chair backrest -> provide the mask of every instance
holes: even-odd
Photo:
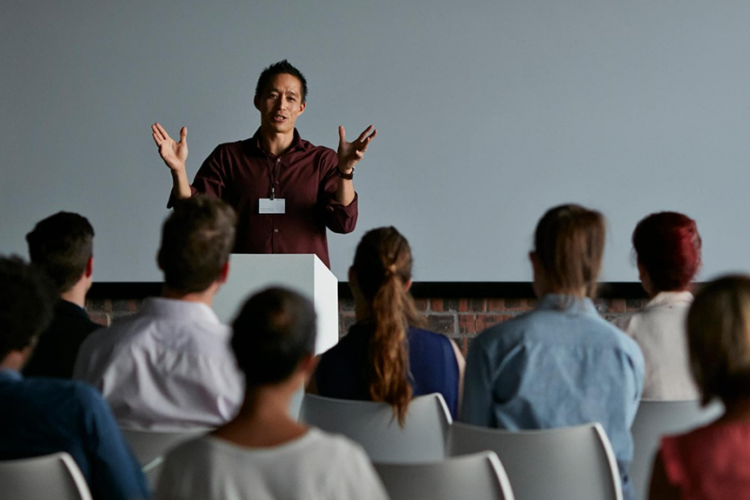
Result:
[[[516,500],[538,500],[543,499],[570,500],[590,499],[605,500],[622,500],[622,488],[617,465],[611,445],[601,425],[596,422],[579,426],[543,430],[513,431],[486,428],[462,424],[453,424],[449,440],[449,453],[454,456],[486,450],[495,451],[507,472]]]
[[[647,499],[654,458],[660,447],[660,438],[665,435],[683,433],[692,429],[716,420],[723,412],[723,405],[718,402],[711,404],[705,408],[701,407],[699,401],[671,401],[641,400],[631,431],[634,442],[634,456],[630,472],[637,499]]]
[[[0,490],[2,497],[17,500],[46,500],[52,498],[59,500],[92,500],[87,483],[75,461],[68,453],[60,452],[43,456],[16,460],[0,461]]]
[[[157,482],[164,456],[171,450],[183,442],[199,437],[211,431],[203,428],[175,432],[169,431],[156,431],[121,429],[122,434],[142,468],[150,488],[154,488]]]
[[[342,434],[360,444],[374,462],[421,462],[442,460],[445,456],[445,445],[452,418],[441,394],[431,394],[414,398],[410,403],[404,427],[400,427],[397,419],[393,417],[392,407],[386,403],[335,399],[306,394],[303,401],[299,420],[328,432]]]
[[[482,452],[475,454],[449,459],[440,462],[420,463],[388,464],[376,463],[375,467],[389,495],[391,500],[453,500],[463,498],[469,498],[473,500],[514,500],[512,488],[501,462],[494,452]]]

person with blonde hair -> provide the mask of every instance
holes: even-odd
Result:
[[[435,392],[442,394],[452,414],[457,415],[462,387],[463,357],[455,344],[445,336],[419,328],[423,322],[409,293],[412,276],[412,254],[407,240],[393,227],[383,227],[368,231],[358,245],[353,264],[349,271],[349,283],[354,297],[357,322],[337,345],[323,355],[316,373],[314,388],[320,395],[344,399],[383,401],[392,405],[399,422],[403,424],[411,397]]]
[[[750,276],[735,275],[723,277],[707,284],[698,292],[688,314],[687,323],[688,346],[691,368],[701,395],[702,404],[706,405],[717,399],[724,403],[725,414],[713,423],[681,435],[664,437],[654,465],[649,498],[659,500],[692,500],[737,499],[750,497],[750,421]]]
[[[462,420],[469,424],[513,430],[546,429],[598,422],[602,424],[611,442],[619,467],[624,498],[633,499],[634,493],[628,470],[634,452],[630,428],[637,410],[643,385],[644,367],[643,355],[635,342],[599,315],[593,302],[602,261],[605,238],[605,219],[600,213],[577,205],[562,205],[549,210],[538,223],[535,235],[535,247],[530,256],[534,277],[534,290],[540,300],[538,306],[530,312],[492,327],[480,334],[471,344],[467,364]]]

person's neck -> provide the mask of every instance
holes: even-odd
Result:
[[[82,308],[85,308],[86,295],[88,291],[89,287],[89,283],[85,280],[82,279],[77,283],[69,290],[65,292],[63,292],[60,296],[61,299],[74,304]]]
[[[277,446],[302,436],[307,432],[307,427],[299,423],[290,416],[289,408],[293,395],[301,386],[302,380],[286,381],[276,384],[247,388],[244,401],[238,414],[233,420],[218,429],[212,434],[223,439],[242,446],[251,447],[266,447]]]
[[[264,151],[269,154],[275,156],[280,156],[290,148],[294,138],[294,131],[287,133],[279,133],[271,131],[268,131],[261,129],[261,145]]]
[[[212,308],[213,299],[218,289],[218,284],[214,283],[205,290],[198,292],[186,292],[178,289],[172,288],[165,284],[162,290],[162,297],[165,298],[189,302],[202,303]]]
[[[31,349],[27,348],[23,350],[14,350],[7,354],[0,362],[0,370],[11,370],[20,372],[30,355]]]
[[[724,422],[731,422],[746,421],[750,420],[750,398],[746,399],[740,400],[730,403],[725,403],[725,412],[719,421]]]
[[[355,299],[355,318],[358,322],[366,319],[372,317],[372,308],[371,304],[364,300],[360,299]]]

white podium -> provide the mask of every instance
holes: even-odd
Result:
[[[302,294],[314,302],[317,315],[317,336],[315,353],[320,354],[337,344],[339,336],[338,280],[315,254],[233,254],[230,259],[230,268],[227,282],[222,286],[214,299],[214,310],[222,322],[230,324],[238,313],[241,306],[251,294],[271,286],[283,286]]]

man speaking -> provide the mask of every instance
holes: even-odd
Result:
[[[346,142],[344,126],[339,127],[340,140],[337,153],[327,147],[315,146],[301,138],[295,127],[296,120],[306,108],[307,83],[302,73],[284,59],[261,72],[255,91],[254,104],[261,114],[261,126],[251,139],[218,145],[199,169],[191,187],[186,174],[186,161],[188,154],[186,126],[181,128],[179,142],[174,141],[159,123],[152,125],[152,135],[162,158],[171,171],[173,187],[168,207],[177,199],[186,199],[199,192],[214,195],[230,204],[237,212],[238,220],[234,253],[278,253],[315,254],[330,268],[326,231],[326,227],[337,233],[348,233],[354,230],[358,216],[357,199],[353,184],[354,168],[378,133],[371,125],[352,142]]]

